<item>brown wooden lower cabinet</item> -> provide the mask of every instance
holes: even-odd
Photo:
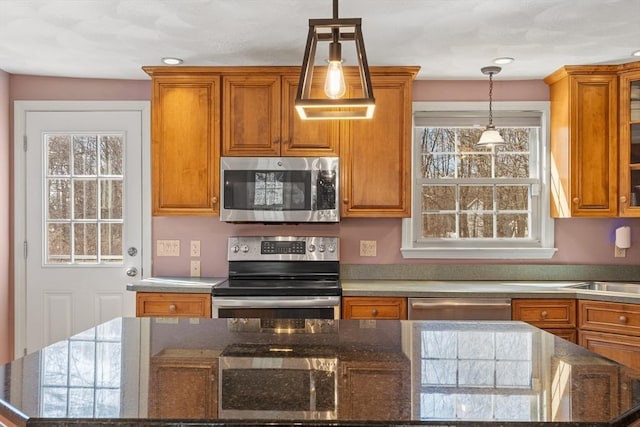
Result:
[[[339,419],[366,420],[376,419],[383,420],[408,420],[410,416],[410,362],[404,355],[400,354],[386,361],[374,361],[360,362],[356,361],[340,362],[339,369],[341,377],[339,382],[338,397]]]
[[[602,332],[586,331],[580,331],[579,336],[579,344],[596,353],[606,357],[626,366],[640,370],[640,337],[634,337],[623,335]]]
[[[221,351],[202,349],[167,349],[151,358],[149,392],[149,417],[157,418],[188,419],[217,418],[218,398],[218,357]]]
[[[342,319],[375,319],[382,320],[386,319],[399,320],[407,320],[407,299],[402,297],[342,297]]]
[[[0,416],[0,426],[5,427],[16,427],[16,424],[15,424],[11,422],[7,419],[1,415]]]
[[[576,328],[577,324],[576,307],[576,299],[525,299],[512,299],[512,319],[526,322],[574,343],[578,342]]]
[[[141,317],[211,317],[211,294],[189,293],[167,293],[145,292],[136,292],[136,316]]]
[[[613,363],[607,363],[594,357],[552,357],[552,370],[553,374],[551,392],[552,420],[557,421],[597,421],[603,418],[613,418],[618,414],[619,390],[619,367]]]

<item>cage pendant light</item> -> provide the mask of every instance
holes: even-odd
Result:
[[[501,67],[495,66],[488,66],[481,69],[482,74],[489,75],[489,122],[482,134],[477,144],[478,147],[486,147],[491,148],[500,145],[504,145],[505,141],[493,125],[492,104],[493,82],[493,75],[497,74],[501,71]]]
[[[361,28],[361,18],[338,19],[338,0],[333,0],[333,19],[309,19],[309,29],[295,104],[295,108],[302,119],[368,119],[373,117],[375,102]],[[362,91],[361,97],[343,97],[347,92],[342,65],[341,42],[354,42]],[[315,59],[318,42],[329,43],[328,67],[315,67]],[[314,78],[319,80],[318,74],[322,74],[325,79],[324,86],[325,97],[312,97],[311,89]]]

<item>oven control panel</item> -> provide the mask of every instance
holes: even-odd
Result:
[[[339,237],[313,237],[303,236],[269,237],[241,236],[239,237],[230,237],[228,241],[228,261],[267,261],[271,260],[286,261],[339,261]]]

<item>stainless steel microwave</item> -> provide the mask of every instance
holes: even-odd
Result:
[[[269,222],[290,223],[313,222],[339,222],[339,157],[221,157],[221,197],[220,220],[227,222]]]

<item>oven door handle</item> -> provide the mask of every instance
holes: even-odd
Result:
[[[237,307],[252,308],[293,308],[316,307],[332,307],[340,304],[340,296],[290,297],[292,296],[274,297],[214,297],[212,299],[212,306],[219,308],[233,308]]]

